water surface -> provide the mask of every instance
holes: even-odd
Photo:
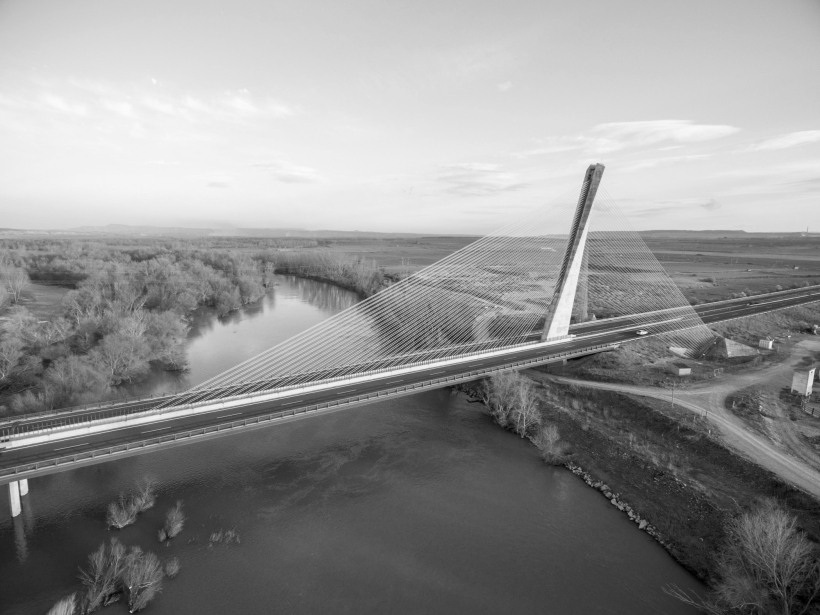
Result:
[[[5,493],[0,506],[0,614],[43,614],[60,597],[79,588],[75,573],[91,551],[111,536],[156,552],[163,559],[178,555],[183,568],[145,612],[161,614],[198,613],[375,613],[527,613],[588,614],[695,613],[661,591],[666,583],[694,589],[700,585],[663,550],[601,496],[568,471],[544,466],[533,447],[498,427],[462,396],[439,390],[205,442],[31,480],[23,516],[10,520]],[[356,302],[354,294],[316,282],[283,278],[269,297],[225,320],[200,322],[190,338],[191,372],[184,378],[193,385]],[[161,489],[157,505],[124,531],[107,531],[104,525],[106,504],[145,475],[157,480]],[[189,518],[181,535],[165,547],[155,538],[165,512],[179,498]],[[241,544],[209,546],[208,536],[221,528],[238,530]],[[168,378],[151,383],[155,388],[182,384]],[[127,613],[123,603],[102,612]]]

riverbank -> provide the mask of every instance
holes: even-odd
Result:
[[[567,449],[566,466],[640,526],[644,520],[652,536],[683,566],[707,583],[715,579],[715,552],[725,540],[725,523],[763,497],[776,498],[798,516],[802,527],[815,539],[820,535],[820,503],[752,462],[737,456],[713,438],[705,421],[693,419],[691,413],[673,410],[667,403],[606,391],[598,391],[545,382],[541,371],[531,370],[525,373],[540,387],[542,421],[556,426]],[[477,400],[476,383],[463,388]]]

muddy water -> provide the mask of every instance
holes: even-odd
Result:
[[[145,612],[161,614],[198,613],[693,613],[661,591],[666,583],[694,589],[699,585],[653,541],[567,470],[545,467],[531,446],[491,424],[475,405],[445,389],[216,440],[31,480],[23,516],[11,521],[5,496],[0,505],[0,614],[45,613],[58,598],[77,589],[76,569],[99,543],[116,534],[124,543],[155,551],[162,558],[179,557],[183,568]],[[352,295],[318,283],[283,279],[271,297],[235,318],[198,328],[191,338],[191,381],[202,379],[356,301]],[[107,531],[104,525],[106,504],[145,475],[159,481],[158,505],[121,532]],[[155,537],[165,511],[181,498],[188,518],[182,534],[165,547]],[[241,543],[209,545],[209,535],[220,529],[237,529]],[[103,612],[126,613],[119,603]]]

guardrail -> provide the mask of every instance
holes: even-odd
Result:
[[[163,394],[115,402],[104,402],[54,411],[32,414],[21,417],[16,421],[7,421],[4,426],[0,426],[0,443],[17,436],[27,436],[44,433],[48,431],[79,425],[100,424],[113,421],[136,414],[147,414],[156,409],[157,414],[167,409],[188,409],[214,402],[214,398],[205,399],[175,406],[162,406],[176,398],[194,394],[183,392],[172,394]],[[820,286],[811,286],[798,289],[790,289],[748,297],[724,300],[697,306],[705,310],[777,296],[794,295],[796,299],[803,293],[820,291]],[[368,370],[356,373],[317,380],[313,384],[327,383],[348,380],[352,377],[390,373],[390,368],[376,370]],[[293,390],[305,385],[299,384],[260,390],[219,398],[227,401],[251,397],[267,392]],[[538,342],[527,342],[494,349],[484,349],[460,354],[458,358],[465,358],[477,356],[493,351],[521,348]],[[422,360],[401,367],[411,367],[425,365],[449,359],[439,357],[435,359]],[[632,318],[636,316],[623,316],[604,320],[613,321]],[[574,327],[583,327],[594,323],[582,323]],[[36,425],[37,420],[42,420],[46,425]],[[99,409],[99,412],[86,414],[93,409]],[[679,310],[684,308],[670,308],[670,310]],[[14,427],[19,421],[24,423]]]
[[[621,342],[613,342],[573,351],[566,351],[552,355],[522,360],[498,366],[474,370],[461,374],[426,380],[420,382],[329,402],[308,405],[284,411],[280,411],[214,425],[97,449],[57,457],[50,459],[0,469],[0,481],[5,482],[69,468],[76,464],[94,463],[98,458],[109,458],[119,455],[132,454],[136,451],[157,450],[162,447],[246,428],[251,428],[277,421],[342,408],[386,398],[412,394],[426,388],[437,388],[489,375],[497,372],[528,367],[618,347]]]
[[[170,402],[176,397],[195,395],[197,392],[183,393],[172,396],[161,396],[144,401],[128,402],[113,406],[109,406],[99,412],[88,414],[86,409],[70,412],[59,413],[53,420],[42,421],[46,424],[30,423],[30,417],[21,418],[25,423],[15,426],[0,427],[0,443],[10,441],[15,438],[31,436],[82,425],[98,425],[117,421],[127,417],[136,416],[160,415],[167,412],[190,409],[211,404],[217,400],[224,401],[235,401],[265,394],[293,391],[305,387],[345,381],[360,377],[394,373],[397,369],[413,368],[455,359],[467,359],[471,357],[484,356],[491,352],[504,352],[524,349],[538,342],[531,342],[512,345],[494,349],[485,349],[464,353],[454,357],[441,357],[418,361],[410,364],[372,370],[367,370],[318,380],[311,382],[251,391],[236,395],[229,395],[222,397],[208,397],[208,389],[202,391],[203,399],[177,405],[157,405],[156,400],[163,398]]]

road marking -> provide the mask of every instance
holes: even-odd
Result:
[[[399,380],[385,382],[385,384],[391,384],[396,383],[403,382],[403,379],[399,379]]]
[[[345,393],[354,392],[357,390],[355,389],[349,389],[351,390],[339,391],[340,394]]]
[[[221,419],[239,415],[243,413],[239,412],[237,413],[230,414],[228,415],[223,415],[216,418]]]
[[[149,430],[141,432],[142,433],[149,433],[172,428],[172,426],[166,426],[168,427],[156,428],[158,429]]]
[[[58,448],[52,449],[55,451],[68,449],[86,445],[89,443],[80,443],[82,444],[78,444],[65,447]]]
[[[440,370],[442,371],[432,372],[428,375],[435,375],[443,373],[444,373],[448,370]]]
[[[297,401],[293,401],[282,404],[280,404],[284,406],[286,405],[290,405],[302,402],[303,400],[295,400]]]

